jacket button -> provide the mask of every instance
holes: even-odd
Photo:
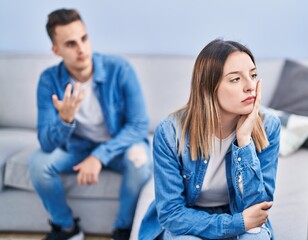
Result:
[[[241,157],[238,157],[237,160],[240,161],[241,161]]]
[[[182,177],[186,179],[186,175],[182,175],[184,176]]]
[[[207,164],[209,162],[206,160],[204,160],[204,164]]]
[[[200,185],[197,184],[196,187],[198,190],[200,187]]]

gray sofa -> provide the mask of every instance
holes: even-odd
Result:
[[[43,69],[58,62],[59,59],[51,55],[15,54],[4,54],[0,55],[0,232],[44,232],[50,230],[47,221],[48,217],[38,197],[34,192],[28,175],[27,162],[32,153],[38,146],[35,129],[36,125],[36,87],[39,75]],[[192,68],[194,63],[194,57],[160,56],[142,56],[125,56],[135,68],[140,79],[147,105],[151,121],[151,131],[153,132],[158,122],[174,110],[182,106],[188,98]],[[290,155],[279,159],[276,196],[274,206],[271,210],[270,217],[278,240],[307,240],[308,190],[308,178],[306,174],[308,167],[308,149],[301,149]],[[76,175],[63,175],[69,203],[75,214],[81,218],[81,225],[85,232],[98,234],[109,235],[112,230],[112,225],[118,206],[118,195],[121,176],[112,172],[102,171],[98,185],[81,187],[76,184]],[[263,104],[268,105],[276,87],[284,60],[268,60],[258,61],[259,74],[263,79]],[[154,197],[152,179],[143,190],[139,199],[134,221],[131,239],[137,239],[140,223],[147,207]]]

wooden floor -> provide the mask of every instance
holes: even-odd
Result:
[[[26,233],[0,233],[0,238],[1,240],[20,239],[18,240],[25,239],[29,239],[36,240],[41,239],[46,235],[44,234],[40,234],[36,233],[32,234]],[[108,237],[93,235],[86,235],[85,240],[110,240],[110,238]]]

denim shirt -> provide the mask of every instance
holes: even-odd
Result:
[[[208,239],[221,239],[239,235],[245,233],[245,227],[242,212],[250,206],[265,201],[273,201],[273,196],[275,188],[275,180],[278,160],[280,132],[280,123],[279,119],[263,108],[262,113],[264,118],[263,122],[269,142],[269,146],[259,153],[256,149],[254,142],[251,140],[249,144],[243,147],[238,147],[236,139],[232,143],[225,156],[226,172],[226,177],[228,190],[229,204],[231,214],[209,214],[204,211],[194,209],[195,203],[199,196],[201,191],[203,182],[210,159],[199,159],[192,161],[190,155],[190,149],[187,137],[184,151],[179,157],[177,153],[180,134],[178,130],[177,120],[172,115],[160,123],[155,132],[154,137],[154,165],[155,199],[150,206],[142,222],[139,234],[139,240],[149,240],[155,238],[165,229],[176,235],[193,235]],[[240,175],[242,177],[243,191],[240,191],[239,182]],[[265,224],[272,231],[269,221]]]
[[[55,66],[47,69],[41,74],[37,90],[38,122],[38,137],[42,150],[46,152],[50,152],[59,147],[73,154],[90,154],[101,160],[102,163],[106,165],[116,156],[124,152],[128,147],[137,142],[146,141],[149,128],[149,123],[144,100],[141,89],[136,75],[130,64],[120,57],[97,54],[93,54],[93,73],[94,91],[98,99],[104,118],[107,130],[112,139],[103,143],[96,143],[84,138],[81,138],[73,133],[76,126],[75,119],[71,125],[64,122],[60,119],[58,112],[55,108],[52,101],[52,95],[56,94],[61,101],[64,95],[65,89],[70,80],[70,76],[64,63],[62,62]]]

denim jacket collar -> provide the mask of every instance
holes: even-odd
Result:
[[[95,53],[94,53],[92,57],[93,67],[93,81],[96,83],[101,83],[106,81],[106,75],[105,70],[101,65],[101,61],[99,61],[99,55]],[[66,66],[62,60],[61,65],[62,78],[61,79],[62,87],[65,87],[70,81],[71,76],[70,75]]]

